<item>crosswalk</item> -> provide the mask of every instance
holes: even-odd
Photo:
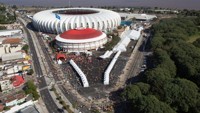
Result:
[[[36,75],[37,78],[43,77],[43,75]]]
[[[49,86],[45,86],[45,87],[39,89],[39,91],[41,91],[49,88],[47,87]]]

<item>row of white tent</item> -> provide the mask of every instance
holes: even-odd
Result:
[[[141,32],[143,29],[143,27],[139,27],[141,28],[138,28],[138,30],[129,30],[129,29],[125,31],[124,32],[122,36],[121,35],[121,39],[118,43],[113,49],[112,51],[107,51],[103,54],[105,55],[101,55],[100,58],[104,58],[102,59],[108,58],[110,57],[112,53],[116,53],[113,59],[112,60],[104,73],[104,85],[109,85],[109,79],[110,73],[114,66],[117,60],[121,53],[121,52],[125,52],[126,51],[126,47],[127,47],[131,40],[131,39],[134,40],[138,40],[140,36]],[[85,75],[73,60],[72,59],[69,61],[70,63],[77,72],[79,75],[83,84],[83,87],[89,87],[89,84],[87,79]]]
[[[143,27],[140,27],[136,30],[132,30],[128,29],[122,33],[121,38],[121,39],[113,49],[114,50],[110,51],[109,50],[104,53],[104,55],[98,56],[103,59],[108,58],[113,54],[111,53],[115,53],[119,51],[124,52],[126,51],[126,47],[127,47],[131,40],[131,39],[134,40],[138,40],[141,34],[141,32],[143,29]]]
[[[110,57],[113,52],[114,51],[110,51],[108,50],[103,54],[105,55],[98,56],[103,59],[108,58]]]
[[[109,79],[110,73],[114,66],[118,58],[121,53],[121,52],[125,52],[126,51],[126,47],[127,47],[131,40],[131,39],[134,40],[138,40],[141,34],[141,32],[143,29],[143,27],[140,27],[136,30],[130,30],[128,29],[123,32],[121,36],[121,40],[118,43],[113,49],[112,51],[106,51],[104,55],[100,56],[100,58],[104,58],[102,59],[108,58],[110,57],[112,53],[116,53],[116,54],[110,63],[108,67],[104,73],[104,85],[109,85]]]
[[[109,79],[110,73],[114,66],[118,58],[121,53],[121,51],[118,51],[110,63],[108,67],[104,73],[104,85],[109,85]]]
[[[87,79],[85,75],[77,65],[72,59],[69,61],[70,63],[77,72],[79,75],[83,84],[83,87],[89,87],[89,84]]]
[[[123,33],[122,37],[121,35],[121,39],[117,45],[113,48],[113,52],[122,51],[120,52],[125,52],[126,51],[126,47],[127,47],[131,40],[131,39],[134,40],[138,40],[141,34],[141,32],[143,29],[143,27],[139,27],[138,30],[130,30],[124,31],[126,33]]]

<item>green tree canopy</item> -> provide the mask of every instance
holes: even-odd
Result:
[[[150,85],[142,82],[139,82],[134,85],[138,86],[142,94],[144,95],[148,94],[148,93],[150,89]]]
[[[189,110],[189,108],[196,106],[196,104],[198,97],[198,87],[192,82],[185,79],[174,79],[169,82],[170,83],[165,84],[163,89],[164,89],[165,96],[164,97],[164,101],[169,104],[176,110],[180,112],[188,112]]]
[[[199,38],[193,42],[193,46],[194,45],[199,48],[200,48],[200,38]]]
[[[26,85],[24,89],[25,89],[25,93],[28,94],[32,94],[34,99],[35,100],[39,99],[40,96],[39,95],[37,91],[37,88],[32,80],[30,80],[26,82]]]
[[[27,44],[23,46],[22,49],[23,50],[27,53],[28,53],[29,47]]]
[[[163,102],[159,101],[156,97],[152,95],[147,95],[149,96],[143,96],[136,102],[138,103],[133,104],[133,108],[132,106],[133,111],[137,111],[137,113],[176,113],[170,106]]]
[[[127,86],[121,94],[122,99],[125,101],[134,101],[141,97],[141,95],[142,95],[140,90],[138,86],[134,85],[131,85]]]

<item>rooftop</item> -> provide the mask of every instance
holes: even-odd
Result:
[[[21,41],[21,39],[17,38],[6,38],[8,39],[4,39],[2,43],[3,44],[19,44]]]
[[[63,32],[65,33],[60,34],[60,37],[64,39],[79,40],[84,39],[88,39],[95,38],[102,35],[102,32],[101,31],[89,28],[83,29],[85,28],[76,28],[78,29],[73,29]]]
[[[14,88],[15,87],[17,87],[23,84],[24,84],[24,78],[22,76],[16,75],[18,76],[14,76],[12,79]]]
[[[35,107],[33,106],[30,106],[26,107],[19,111],[21,112],[18,113],[39,113]]]
[[[66,59],[66,58],[65,54],[59,53],[57,55],[56,53],[56,58],[57,60],[62,59]]]
[[[9,95],[5,97],[0,98],[1,102],[4,103],[8,103],[12,101],[17,99],[21,99],[27,96],[25,94],[24,92],[20,92],[18,93],[17,93],[13,95]]]

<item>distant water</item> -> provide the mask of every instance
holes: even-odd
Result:
[[[185,9],[195,9],[200,10],[200,0],[70,0],[70,5],[73,6],[126,6],[135,6],[154,7],[172,8]],[[0,0],[0,2],[12,5],[16,5],[33,6],[56,6],[54,7],[63,6],[69,6],[69,0]]]

